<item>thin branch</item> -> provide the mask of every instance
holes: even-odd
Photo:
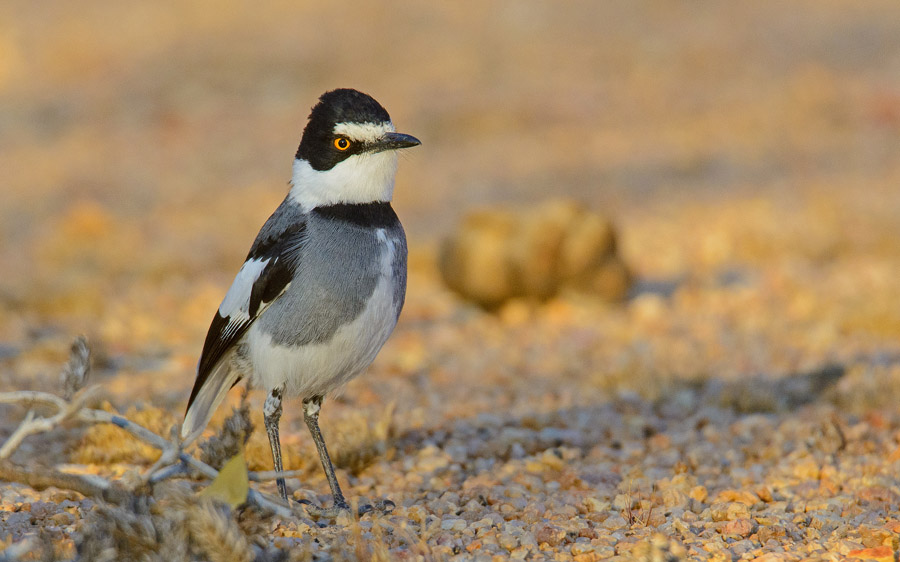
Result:
[[[121,504],[128,500],[132,495],[124,489],[99,477],[93,477],[67,473],[46,467],[28,467],[18,466],[4,459],[0,464],[0,480],[17,482],[25,484],[38,491],[51,487],[76,491],[87,497],[97,497],[112,503]]]
[[[23,420],[10,436],[0,449],[0,459],[6,459],[14,452],[25,438],[31,434],[40,431],[34,421],[36,415],[33,409],[29,409],[26,414]]]
[[[162,456],[144,475],[144,483],[158,481],[181,472],[176,462],[190,468],[211,479],[217,478],[218,470],[183,452],[176,436],[170,441],[121,416],[102,410],[87,408],[86,404],[94,395],[97,387],[82,388],[90,374],[90,350],[85,339],[81,336],[72,345],[69,362],[61,375],[65,398],[44,392],[26,391],[0,393],[0,404],[19,404],[30,408],[23,420],[0,448],[0,479],[20,482],[39,490],[51,486],[74,490],[86,496],[99,497],[118,504],[132,495],[119,485],[101,478],[69,474],[51,469],[34,469],[17,466],[6,460],[29,435],[50,431],[69,418],[75,418],[86,423],[110,423],[123,429],[144,442],[162,451]],[[284,518],[303,517],[302,511],[252,489],[248,492],[248,502]],[[49,407],[53,413],[45,417],[38,417],[32,408],[37,405]],[[271,475],[264,473],[262,477],[256,473],[253,479],[259,481]]]
[[[3,445],[0,449],[0,459],[6,459],[14,452],[25,438],[30,435],[50,431],[68,418],[78,413],[87,401],[94,396],[97,386],[77,392],[70,401],[66,401],[59,397],[48,393],[32,391],[24,391],[5,393],[0,394],[0,403],[41,404],[49,405],[57,411],[49,417],[36,417],[31,409],[27,414],[25,418]]]
[[[158,476],[158,473],[164,470],[168,467],[171,468],[172,463],[176,462],[181,451],[181,445],[177,438],[177,434],[173,427],[172,437],[159,458],[144,474],[142,478],[146,483],[153,481],[160,481],[166,479]]]
[[[79,418],[85,422],[96,423],[111,423],[131,433],[143,441],[158,449],[163,450],[171,446],[170,442],[149,430],[123,417],[102,410],[82,409],[79,413]],[[297,515],[289,506],[280,501],[251,489],[248,494],[248,501],[262,508],[282,517],[289,518]],[[179,460],[210,479],[214,479],[219,473],[216,469],[184,452],[180,452],[178,456]]]
[[[82,407],[96,386],[78,392],[70,403],[50,393],[31,391],[0,393],[0,403],[38,404],[49,405],[57,410],[55,414],[46,418],[33,418],[33,414],[27,415],[25,419],[0,449],[0,459],[4,459],[14,452],[23,439],[29,435],[51,430],[70,416],[87,423],[110,423],[127,431],[142,441],[165,452],[174,449],[178,452],[178,446],[147,429],[121,416],[106,411]],[[110,501],[118,497],[117,492],[108,492],[114,488],[106,488],[76,475],[70,475],[56,471],[52,474],[45,469],[41,474],[4,462],[0,474],[0,479],[21,482],[37,489],[53,486],[73,490],[88,496],[107,498],[106,494],[112,493]],[[248,495],[248,502],[282,517],[290,518],[301,514],[279,500],[251,489]],[[208,478],[213,479],[218,475],[218,470],[179,450],[176,459]]]
[[[250,480],[256,482],[262,482],[274,480],[278,478],[292,478],[304,476],[307,471],[303,470],[286,470],[284,471],[265,471],[249,472],[248,475]]]
[[[187,467],[182,463],[178,462],[152,472],[149,471],[145,478],[147,483],[152,485],[157,483],[187,472]]]
[[[30,405],[40,404],[47,405],[54,407],[58,410],[64,409],[66,404],[65,400],[53,394],[39,391],[15,391],[13,392],[0,393],[0,403]]]

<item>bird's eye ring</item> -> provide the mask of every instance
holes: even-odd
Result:
[[[339,137],[334,140],[334,144],[335,148],[341,151],[345,151],[349,149],[351,145],[351,143],[347,138],[343,137]]]

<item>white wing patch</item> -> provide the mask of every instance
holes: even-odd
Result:
[[[249,303],[253,287],[272,258],[252,259],[246,261],[239,271],[219,307],[219,314],[224,318],[230,318],[231,322],[244,322],[250,319],[249,314]]]

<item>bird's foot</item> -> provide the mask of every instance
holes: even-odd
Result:
[[[316,518],[335,519],[341,516],[350,516],[353,512],[352,508],[346,501],[334,503],[336,504],[328,509],[314,504],[308,500],[299,500],[309,515]],[[373,505],[369,504],[362,504],[357,507],[356,513],[359,518],[369,513],[377,513],[384,515],[392,512],[396,505],[393,501],[385,499],[377,502]]]
[[[392,501],[388,499],[377,500],[374,505],[366,504],[359,506],[360,514],[365,507],[366,513],[375,512],[381,515],[386,515],[392,512],[396,508],[396,504]]]

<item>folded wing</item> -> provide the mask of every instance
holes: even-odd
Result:
[[[282,204],[263,227],[211,323],[204,345],[181,433],[184,443],[190,443],[201,434],[216,408],[231,387],[240,380],[242,374],[233,370],[231,358],[237,343],[253,323],[273,301],[283,294],[290,284],[294,270],[301,256],[306,223],[301,212]]]

